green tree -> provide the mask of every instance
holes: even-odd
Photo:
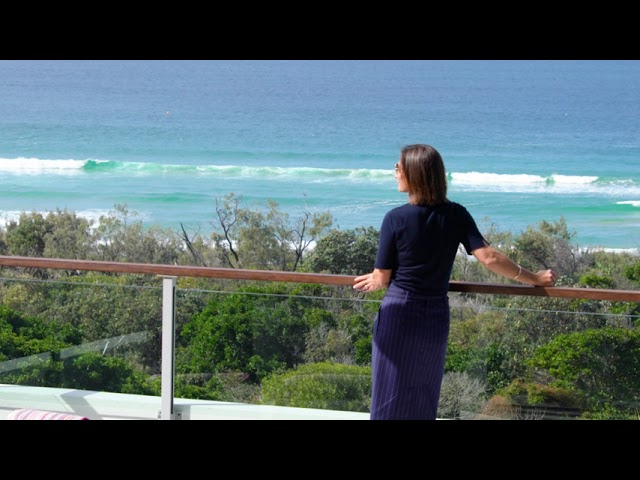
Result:
[[[174,231],[155,226],[145,229],[142,221],[137,218],[139,214],[134,211],[130,211],[126,205],[117,204],[108,216],[101,216],[96,231],[97,236],[92,259],[108,261],[140,263],[171,264],[176,264],[183,250],[181,239]]]
[[[266,212],[241,208],[242,196],[231,193],[222,200],[216,199],[216,215],[210,224],[215,228],[211,238],[221,264],[233,268],[246,268],[288,271],[295,271],[303,261],[305,253],[310,246],[329,229],[333,222],[333,217],[329,212],[321,213],[311,213],[305,206],[299,217],[292,222],[289,215],[281,211],[277,202],[268,199]]]
[[[41,213],[35,212],[30,213],[22,212],[17,221],[11,220],[7,223],[6,230],[6,238],[9,255],[39,257],[44,257],[46,243],[45,238],[47,234],[52,234],[53,230],[53,226]]]
[[[52,258],[79,259],[85,259],[89,257],[90,250],[94,242],[92,230],[93,222],[77,216],[75,212],[70,212],[66,210],[55,209],[56,211],[47,213],[46,220],[50,226],[50,231],[46,233],[44,238],[45,242],[44,256]]]
[[[305,335],[308,328],[305,313],[286,300],[287,290],[282,285],[274,284],[266,287],[253,285],[241,288],[236,294],[220,295],[183,327],[181,334],[185,347],[180,349],[181,373],[212,373],[240,371],[249,374],[252,381],[258,381],[267,374],[278,370],[292,368],[303,361]]]
[[[211,235],[214,247],[220,261],[223,266],[233,268],[241,268],[239,265],[240,259],[236,247],[237,231],[238,227],[237,224],[242,211],[240,205],[242,199],[242,195],[236,195],[233,192],[225,196],[222,200],[215,198],[215,215],[210,223],[214,230]]]
[[[267,204],[268,210],[266,214],[259,211],[243,210],[240,216],[241,224],[238,229],[237,250],[243,268],[288,271],[294,260],[294,254],[291,244],[292,240],[291,231],[288,225],[289,221],[288,214],[279,212],[277,202],[269,200]]]
[[[332,230],[318,240],[316,246],[305,263],[309,271],[320,273],[326,273],[348,275],[359,275],[372,271],[374,265],[378,247],[379,231],[372,227],[359,227],[351,230]]]

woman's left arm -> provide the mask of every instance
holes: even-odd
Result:
[[[472,254],[487,268],[493,272],[510,279],[526,284],[538,286],[554,286],[557,276],[556,272],[550,269],[533,272],[514,262],[503,253],[488,245],[473,250]]]

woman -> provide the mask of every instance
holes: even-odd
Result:
[[[379,246],[373,272],[355,278],[353,289],[366,292],[387,288],[374,323],[372,362],[372,395],[370,413],[370,419],[435,419],[443,376],[450,317],[448,290],[453,263],[460,244],[484,266],[497,274],[527,284],[539,286],[553,286],[556,278],[554,270],[542,270],[534,273],[515,263],[502,253],[490,246],[480,233],[474,220],[464,206],[448,200],[445,166],[439,152],[431,146],[422,144],[404,146],[395,169],[398,191],[408,193],[408,203],[393,209],[385,215],[380,231]]]

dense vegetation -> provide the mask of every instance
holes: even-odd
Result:
[[[365,295],[348,288],[301,284],[179,278],[177,296],[177,359],[176,396],[182,397],[368,412],[372,323],[384,291]],[[573,416],[581,418],[637,418],[640,384],[638,304],[634,303],[451,293],[452,321],[439,416],[449,418],[464,418],[481,414],[511,418],[547,418]],[[0,281],[0,383],[49,386],[153,395],[160,395],[162,282],[154,276],[34,269],[1,268]],[[0,229],[0,255],[6,255],[315,272],[353,275],[371,271],[375,256],[378,232],[375,228],[335,229],[330,213],[311,213],[304,208],[293,221],[271,201],[262,212],[242,209],[242,198],[232,194],[216,202],[211,234],[147,227],[122,204],[96,224],[60,209],[46,214],[24,212]],[[518,234],[500,231],[485,219],[480,225],[488,240],[529,269],[553,268],[561,274],[558,285],[596,288],[637,289],[640,282],[640,261],[637,255],[579,248],[562,217],[553,222],[543,221]],[[477,282],[508,283],[463,254],[454,264],[453,279]]]

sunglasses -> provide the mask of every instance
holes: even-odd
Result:
[[[399,163],[396,163],[394,169],[395,169],[395,173],[397,173],[401,171],[401,168]]]

